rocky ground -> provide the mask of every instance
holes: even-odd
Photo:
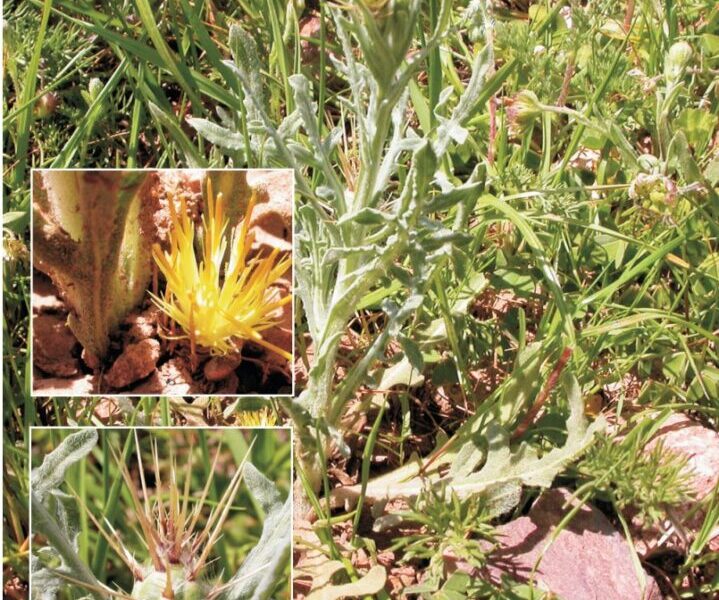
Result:
[[[536,590],[566,600],[591,600],[599,598],[617,600],[659,600],[681,597],[672,582],[687,553],[691,552],[688,541],[694,539],[704,520],[706,507],[719,483],[719,433],[681,412],[670,416],[645,448],[647,453],[660,442],[665,450],[685,459],[693,493],[692,501],[672,511],[670,519],[651,527],[645,525],[628,509],[623,516],[627,531],[608,506],[578,500],[576,491],[560,485],[544,492],[526,507],[523,515],[495,526],[494,542],[482,542],[487,558],[486,564],[479,569],[446,550],[442,557],[446,577],[462,572],[474,579],[489,581],[500,588],[504,579],[532,583]],[[359,569],[369,568],[373,564],[384,565],[388,570],[377,589],[392,589],[398,598],[405,588],[422,582],[425,566],[416,561],[398,562],[400,555],[387,546],[400,532],[378,534],[371,529],[372,518],[360,523],[360,535],[373,537],[377,545],[377,556],[371,559],[363,549],[357,550],[350,543],[353,529],[344,525],[334,527],[334,544]],[[296,525],[297,538],[304,541],[295,548],[295,598],[304,598],[308,591],[325,585],[323,575],[334,567],[306,542],[314,537],[310,522],[299,519]],[[701,571],[686,573],[686,589],[698,580],[708,581],[719,576],[719,565],[709,562]],[[350,485],[357,479],[347,476],[343,469],[333,468],[330,473],[337,486]],[[719,552],[719,530],[708,532],[710,552]],[[422,529],[409,526],[401,530],[406,536]],[[369,579],[362,584],[371,587]]]

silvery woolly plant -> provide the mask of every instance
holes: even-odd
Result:
[[[153,495],[148,493],[137,433],[134,437],[141,485],[138,490],[123,459],[116,454],[115,461],[127,488],[139,525],[138,530],[150,555],[146,562],[139,562],[124,545],[121,537],[108,521],[102,523],[64,484],[67,470],[92,452],[98,441],[96,429],[83,429],[68,436],[31,474],[31,499],[32,535],[44,537],[45,543],[32,549],[31,562],[32,598],[40,600],[55,600],[63,589],[70,587],[88,593],[84,598],[102,600],[122,599],[155,600],[263,600],[271,597],[289,561],[291,520],[289,499],[283,502],[275,485],[247,461],[248,453],[206,521],[201,518],[212,479],[205,482],[201,495],[191,503],[192,446],[189,462],[179,469],[171,452],[170,472],[161,479],[157,444],[152,444],[154,472],[159,490]],[[252,548],[238,571],[225,583],[218,583],[208,576],[207,569],[210,552],[220,535],[240,486],[244,480],[265,517],[259,542]],[[132,574],[133,585],[129,593],[105,585],[79,556],[78,539],[83,511]],[[215,471],[220,453],[217,451],[211,473]],[[185,478],[182,485],[178,484],[182,470]]]
[[[218,110],[222,125],[203,119],[191,119],[191,124],[210,141],[227,152],[252,154],[258,164],[294,168],[300,200],[297,210],[297,286],[313,347],[308,382],[297,402],[288,407],[298,428],[300,444],[298,455],[307,484],[317,492],[321,485],[321,461],[332,443],[343,450],[341,420],[359,388],[375,379],[390,340],[396,340],[403,351],[402,365],[420,373],[423,369],[423,347],[406,333],[406,325],[421,306],[438,270],[452,260],[464,243],[470,213],[487,209],[515,222],[530,247],[551,291],[558,291],[556,275],[539,250],[541,246],[531,229],[507,203],[484,193],[481,162],[469,176],[456,173],[449,153],[468,140],[467,122],[498,88],[509,71],[495,72],[491,43],[476,53],[469,77],[459,95],[452,86],[442,90],[432,111],[431,126],[420,131],[410,124],[409,85],[450,30],[451,1],[439,2],[434,28],[420,44],[414,36],[423,13],[421,0],[391,0],[387,2],[358,1],[337,6],[330,10],[341,55],[330,55],[335,71],[347,81],[348,94],[340,98],[338,126],[324,134],[324,114],[315,101],[318,92],[304,74],[290,76],[294,110],[276,127],[265,109],[258,52],[253,38],[238,25],[229,30],[234,61],[227,61],[242,85],[249,130],[240,133],[227,113]],[[461,428],[451,452],[444,450],[429,458],[436,479],[452,459],[459,457],[463,476],[484,465],[476,486],[466,486],[467,493],[497,492],[497,505],[506,510],[516,501],[524,479],[512,468],[508,487],[497,472],[512,459],[507,421],[499,412],[493,428],[487,429],[487,418],[470,420]],[[351,363],[342,378],[337,378],[337,362],[341,339],[366,295],[392,280],[395,292],[382,306],[384,325],[360,357]],[[566,445],[546,459],[521,447],[518,451],[524,469],[540,468],[543,486],[587,443],[595,429],[587,429],[574,382],[567,380],[571,412],[568,423],[575,430]],[[413,462],[368,488],[374,495],[364,500],[380,502],[393,489],[412,495],[419,489],[417,464]],[[464,15],[471,27],[486,26],[487,16],[483,2],[472,2]],[[515,419],[529,396],[526,388],[510,400],[503,413]],[[535,348],[531,358],[536,365],[533,381],[515,381],[511,385],[534,386],[538,383],[544,355]],[[449,332],[442,323],[427,329],[426,343],[446,341]],[[353,488],[336,501],[352,502],[360,495]],[[574,335],[569,320],[563,319],[570,339]],[[404,376],[383,383],[407,383]],[[450,490],[457,472],[449,480],[442,475]]]
[[[313,84],[302,73],[290,77],[295,109],[275,128],[264,107],[257,48],[252,38],[238,26],[232,26],[229,39],[235,60],[228,63],[239,77],[245,92],[246,111],[252,126],[252,152],[262,152],[262,163],[294,168],[301,202],[297,212],[298,243],[297,284],[314,350],[308,384],[292,411],[301,426],[303,467],[313,487],[318,488],[321,473],[314,449],[315,429],[306,427],[309,422],[319,427],[325,445],[333,438],[342,445],[338,424],[347,404],[391,339],[398,338],[407,353],[416,357],[419,353],[412,341],[401,334],[402,325],[420,305],[433,272],[448,256],[449,244],[462,236],[431,216],[438,210],[453,207],[478,187],[473,183],[456,187],[451,172],[438,173],[438,161],[452,141],[467,135],[461,126],[470,115],[488,65],[486,52],[479,55],[473,78],[458,106],[429,134],[423,137],[407,124],[409,84],[449,30],[451,2],[441,2],[435,29],[419,51],[409,59],[421,10],[420,0],[395,0],[379,3],[362,1],[331,9],[335,33],[342,49],[342,58],[331,56],[336,71],[347,80],[351,93],[342,107],[346,112],[344,122],[325,134],[321,128],[322,114],[313,100]],[[382,332],[341,382],[335,380],[336,361],[340,340],[364,295],[388,277],[402,282],[405,292],[400,303],[388,301],[382,306],[388,320]],[[205,120],[192,119],[192,125],[221,148],[236,151],[243,146],[240,133]],[[359,167],[352,176],[337,165],[338,146],[345,141],[352,145]],[[320,184],[312,185],[307,175],[310,170]],[[348,122],[352,131],[343,129]]]
[[[307,385],[298,402],[324,430],[325,442],[332,437],[343,447],[338,425],[349,402],[392,338],[398,338],[406,353],[417,357],[419,352],[412,341],[400,333],[404,323],[421,305],[434,270],[448,257],[448,244],[459,236],[430,217],[433,180],[440,148],[407,126],[408,85],[427,55],[447,31],[450,3],[444,3],[437,28],[425,46],[411,62],[406,61],[420,13],[420,2],[389,2],[375,13],[370,6],[359,3],[347,12],[335,12],[335,29],[344,51],[344,62],[335,61],[336,69],[346,77],[352,89],[346,119],[353,123],[351,137],[360,167],[352,183],[333,165],[332,154],[346,133],[338,127],[322,139],[308,81],[303,75],[294,75],[290,81],[308,145],[289,144],[297,159],[322,174],[324,182],[298,209],[299,264],[297,268],[297,284],[313,345],[314,358]],[[382,307],[387,323],[359,361],[351,367],[343,381],[336,380],[336,362],[340,341],[364,296],[387,277],[402,282],[404,291],[398,302],[386,300]],[[319,486],[318,467],[305,460],[307,476],[315,490]],[[363,63],[355,60],[355,43],[360,46]],[[304,456],[319,456],[312,451]]]

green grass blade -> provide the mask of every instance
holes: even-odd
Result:
[[[15,154],[18,159],[13,171],[11,180],[13,189],[23,186],[25,180],[30,133],[33,120],[33,110],[35,93],[38,79],[37,74],[52,7],[52,0],[45,0],[40,25],[30,61],[25,76],[20,104],[23,108],[17,124],[17,139],[15,147]]]
[[[173,76],[177,82],[183,89],[193,103],[195,107],[199,108],[202,104],[190,72],[186,64],[178,60],[167,44],[163,35],[160,31],[154,17],[153,10],[148,0],[135,0],[134,3],[138,11],[141,20],[147,32],[162,60],[162,64]]]

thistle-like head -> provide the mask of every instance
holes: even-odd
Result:
[[[529,90],[523,90],[516,95],[513,99],[507,101],[507,117],[511,129],[514,133],[518,134],[528,129],[542,114],[543,107],[535,93]]]
[[[140,600],[190,600],[211,598],[214,590],[222,587],[212,583],[205,574],[209,557],[222,532],[225,523],[240,488],[247,452],[221,497],[207,515],[208,497],[221,453],[218,447],[207,479],[199,497],[191,498],[191,487],[194,448],[191,443],[183,474],[178,468],[174,448],[170,445],[169,467],[161,470],[158,445],[151,439],[151,448],[155,489],[150,491],[146,483],[147,476],[136,431],[134,431],[140,485],[133,479],[128,467],[118,453],[113,451],[114,457],[130,496],[141,539],[150,558],[145,562],[139,563],[124,543],[117,531],[106,521],[104,527],[87,507],[83,507],[99,531],[133,574],[134,582],[130,598]],[[128,598],[124,594],[116,593],[118,597]]]
[[[228,234],[229,221],[225,213],[223,194],[213,195],[212,182],[208,179],[208,203],[202,218],[203,237],[199,257],[195,249],[196,225],[187,214],[184,198],[180,198],[180,210],[176,210],[174,201],[170,199],[171,226],[168,250],[162,250],[158,244],[153,249],[154,260],[167,282],[163,296],[152,295],[153,301],[173,321],[178,324],[184,333],[177,337],[189,339],[193,350],[198,345],[207,348],[214,354],[227,354],[239,351],[244,341],[249,340],[290,360],[291,356],[288,352],[265,341],[261,333],[275,325],[278,309],[292,300],[290,295],[282,296],[275,284],[289,269],[292,257],[280,255],[278,248],[265,255],[249,256],[254,239],[250,224],[257,196],[253,193],[242,221]]]

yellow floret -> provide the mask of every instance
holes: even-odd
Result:
[[[243,220],[231,233],[229,259],[224,263],[228,239],[226,232],[229,220],[224,216],[222,194],[213,195],[211,184],[208,180],[208,206],[202,218],[204,237],[201,256],[198,261],[194,247],[195,227],[187,212],[184,198],[180,199],[181,207],[179,213],[170,199],[171,225],[169,251],[163,251],[157,243],[153,248],[154,260],[167,281],[163,298],[151,294],[155,304],[183,329],[184,335],[178,337],[190,339],[194,351],[195,344],[208,348],[215,354],[227,354],[238,350],[243,340],[250,340],[291,361],[290,353],[264,340],[261,332],[276,324],[276,310],[291,301],[291,295],[280,297],[279,289],[270,287],[290,268],[291,256],[278,258],[279,250],[275,249],[267,255],[246,260],[255,236],[248,230],[256,200],[254,191]]]

